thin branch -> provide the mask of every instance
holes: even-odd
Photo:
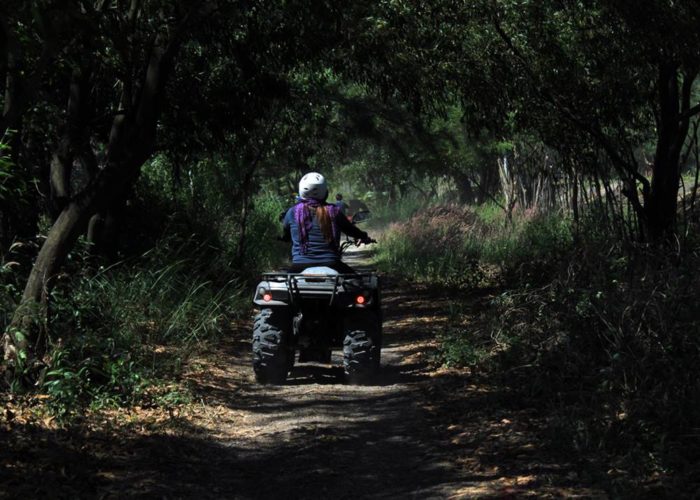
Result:
[[[679,115],[678,119],[681,121],[688,119],[695,115],[700,113],[700,103],[698,103]]]
[[[638,172],[637,165],[632,165],[625,161],[603,132],[599,124],[592,124],[590,120],[585,120],[580,117],[564,103],[562,98],[549,89],[541,82],[539,77],[532,71],[526,57],[522,53],[516,46],[500,24],[498,19],[494,18],[493,23],[497,32],[506,45],[520,62],[522,67],[534,84],[537,91],[543,98],[558,109],[576,126],[589,134],[598,141],[611,160],[614,167],[623,178],[633,179],[641,184],[646,198],[651,188],[649,180]]]
[[[480,192],[484,194],[489,198],[500,208],[506,212],[506,207],[499,202],[497,198],[496,198],[487,190],[483,188],[481,184],[472,177],[467,175],[467,179],[477,187],[480,191]]]

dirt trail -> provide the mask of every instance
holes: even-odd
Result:
[[[385,335],[381,374],[374,386],[344,386],[340,370],[321,365],[295,367],[286,386],[255,385],[250,366],[250,333],[246,323],[219,347],[190,363],[186,376],[198,402],[183,414],[170,416],[174,425],[150,431],[135,418],[131,433],[87,429],[80,435],[37,429],[25,449],[26,466],[10,469],[10,491],[28,496],[121,498],[125,497],[164,498],[442,498],[603,497],[601,493],[585,486],[591,481],[564,457],[553,456],[540,444],[538,411],[484,385],[470,385],[466,373],[437,368],[430,363],[436,335],[446,324],[447,301],[432,292],[388,284],[384,293]]]
[[[446,299],[429,292],[388,284],[383,297],[385,334],[381,374],[373,386],[351,386],[342,384],[341,360],[334,354],[334,368],[322,365],[296,366],[285,386],[262,386],[254,383],[250,366],[249,331],[240,332],[240,338],[228,344],[216,367],[194,377],[207,408],[216,408],[220,418],[212,418],[204,412],[193,419],[219,446],[222,454],[231,458],[231,472],[218,477],[221,495],[247,498],[429,498],[603,496],[581,485],[586,482],[571,464],[561,463],[561,458],[547,462],[536,442],[537,419],[531,409],[509,405],[506,397],[485,387],[468,386],[465,372],[438,369],[431,364],[436,335],[446,326],[448,306]]]

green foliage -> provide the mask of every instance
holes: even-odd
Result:
[[[179,174],[187,178],[181,180],[179,185],[170,163],[164,156],[158,156],[145,167],[139,188],[143,198],[151,204],[159,204],[161,212],[170,213],[167,224],[173,225],[172,230],[182,233],[191,230],[206,236],[219,250],[221,259],[239,276],[245,279],[253,279],[262,271],[277,267],[288,253],[288,246],[276,240],[281,234],[280,214],[291,206],[291,197],[287,199],[274,191],[260,186],[257,180],[255,186],[246,186],[244,176],[232,159],[216,158],[201,162],[195,168]]]
[[[417,192],[414,191],[395,200],[391,200],[384,196],[380,197],[375,196],[376,200],[368,200],[367,205],[371,212],[371,218],[369,222],[370,227],[383,228],[391,223],[404,221],[408,220],[424,207],[426,203],[422,196]]]
[[[574,249],[571,224],[569,220],[559,215],[540,215],[529,217],[522,214],[506,225],[504,212],[488,205],[474,209],[481,228],[478,238],[468,234],[475,265],[480,271],[480,279],[467,284],[473,288],[483,284],[493,284],[497,282],[516,285],[527,291],[550,282],[553,269],[565,265]],[[523,348],[522,336],[500,323],[496,324],[483,318],[475,324],[470,324],[468,328],[450,328],[441,339],[441,358],[443,362],[454,365],[483,366],[490,361],[494,353],[513,353]],[[508,290],[494,299],[490,307],[511,307],[515,299],[512,291]],[[453,307],[450,325],[460,324],[467,315],[458,305]],[[431,269],[428,259],[436,257],[425,254],[423,269]],[[391,271],[399,273],[402,266],[396,265]],[[539,313],[546,312],[546,303]],[[556,301],[556,295],[551,294],[551,300]],[[469,268],[465,266],[464,271],[469,273]],[[417,245],[414,240],[411,248]]]
[[[406,222],[391,225],[383,237],[377,258],[380,268],[423,282],[459,287],[467,287],[477,285],[483,278],[483,272],[478,262],[478,241],[481,229],[477,218],[472,211],[452,205],[432,206],[418,212]]]
[[[17,270],[19,263],[12,261],[0,262],[0,325],[4,326],[9,324],[10,318],[19,302],[21,292],[19,289],[19,279],[21,279]]]
[[[587,428],[586,441],[574,443],[582,447],[633,445],[649,452],[657,452],[662,441],[676,439],[689,428],[700,423],[700,414],[693,402],[700,394],[700,372],[694,359],[700,352],[700,343],[695,335],[700,325],[700,318],[694,309],[684,305],[694,301],[698,289],[695,253],[680,267],[665,264],[658,266],[658,255],[641,253],[631,260],[606,247],[588,244],[570,254],[566,266],[550,268],[550,278],[544,285],[528,288],[520,286],[502,294],[493,304],[490,328],[495,332],[503,332],[516,341],[502,351],[497,359],[503,369],[515,366],[531,367],[509,381],[526,388],[530,393],[549,401],[553,408],[560,410],[559,404],[573,404],[573,398],[583,398],[587,414],[583,420]]]
[[[484,337],[483,332],[466,319],[474,312],[466,309],[466,304],[459,301],[453,301],[449,306],[447,325],[444,332],[438,336],[439,344],[437,355],[438,361],[448,366],[465,366],[475,368],[479,366],[490,356],[492,347],[489,336]]]
[[[482,222],[490,228],[495,228],[506,224],[505,215],[503,209],[494,202],[487,202],[473,207],[474,211]]]
[[[699,450],[683,437],[700,423],[700,413],[695,402],[700,395],[700,370],[696,361],[700,353],[700,341],[696,338],[700,320],[697,309],[686,305],[697,302],[699,241],[694,237],[685,243],[682,262],[671,263],[656,250],[637,248],[629,254],[618,241],[587,227],[580,228],[581,237],[574,246],[568,221],[561,217],[533,218],[515,227],[515,233],[505,245],[501,231],[486,231],[486,240],[494,237],[501,242],[483,242],[482,263],[500,261],[499,291],[487,301],[455,303],[452,307],[447,329],[440,339],[439,359],[446,364],[472,367],[472,371],[494,378],[547,408],[554,428],[552,438],[567,448],[588,451],[601,449],[623,451],[636,459],[640,467],[659,467],[661,463],[683,463]],[[585,216],[586,224],[596,224],[592,216]],[[684,441],[685,448],[667,444]]]
[[[486,277],[488,268],[498,267],[504,276],[517,276],[525,282],[529,280],[533,282],[546,278],[542,273],[551,265],[564,259],[571,249],[573,242],[571,223],[568,219],[559,215],[520,215],[511,223],[506,224],[504,213],[489,205],[473,209],[447,205],[438,205],[419,209],[405,222],[391,225],[383,238],[378,257],[380,266],[387,271],[424,282],[461,287],[473,287],[479,285]]]
[[[254,278],[262,271],[278,268],[285,258],[289,257],[290,252],[288,243],[278,241],[278,237],[282,235],[280,217],[291,205],[287,200],[269,191],[264,191],[255,196],[252,202],[253,207],[249,216],[249,221],[247,229],[249,236],[244,249],[244,261],[246,265],[247,276]]]
[[[243,313],[247,307],[243,285],[232,275],[210,276],[217,271],[211,248],[192,240],[182,240],[172,237],[160,241],[154,249],[137,258],[91,272],[87,249],[72,256],[71,270],[78,269],[63,286],[57,287],[52,295],[53,313],[51,319],[52,357],[51,366],[45,377],[44,386],[51,399],[51,406],[56,415],[66,418],[85,405],[108,406],[131,404],[146,400],[154,404],[152,387],[178,375],[184,361],[204,342],[227,330],[230,319]]]
[[[28,188],[26,180],[23,175],[19,172],[19,168],[11,161],[9,145],[0,140],[0,203],[3,204],[11,202],[23,205],[27,203],[27,192]]]
[[[540,274],[550,267],[568,256],[573,244],[572,222],[562,215],[554,214],[551,215],[536,215],[532,217],[522,216],[517,218],[512,225],[504,225],[481,240],[481,257],[485,263],[498,265],[505,274],[520,273],[526,273],[521,278],[525,281],[547,276]]]

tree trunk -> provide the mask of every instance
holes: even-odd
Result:
[[[137,106],[124,115],[120,114],[115,117],[110,135],[105,166],[83,192],[77,195],[67,203],[53,225],[32,269],[20,304],[14,313],[12,321],[2,337],[3,356],[9,368],[15,372],[40,361],[46,346],[46,329],[49,295],[53,279],[60,269],[78,237],[85,229],[90,217],[99,210],[109,207],[118,198],[125,195],[128,187],[138,176],[141,166],[152,153],[155,141],[155,135],[164,88],[177,46],[177,35],[168,42],[162,36],[153,46],[143,79],[138,87]]]
[[[4,359],[11,362],[17,361],[22,362],[30,360],[31,353],[42,356],[45,346],[46,316],[51,282],[83,229],[89,216],[88,207],[76,202],[71,202],[63,210],[52,227],[37,257],[25,287],[21,303],[14,315],[13,320],[3,337]]]
[[[467,174],[466,174],[458,170],[452,175],[457,185],[457,188],[460,204],[470,204],[475,202],[476,198],[472,181]]]
[[[125,196],[120,196],[111,206],[93,215],[88,222],[86,238],[91,245],[90,251],[92,255],[105,257],[110,261],[114,261],[118,254],[121,218],[123,218],[129,193],[132,189],[125,189]]]
[[[497,159],[498,168],[502,191],[504,198],[504,207],[507,223],[512,223],[513,219],[512,215],[518,199],[517,190],[517,182],[514,175],[513,170],[509,165],[507,154]]]
[[[659,112],[657,127],[657,142],[652,173],[651,188],[645,204],[645,210],[647,229],[651,240],[657,242],[667,240],[674,234],[676,219],[680,178],[680,155],[689,130],[690,116],[684,118],[682,114],[690,108],[690,96],[695,74],[686,74],[679,90],[679,68],[674,63],[662,64],[659,70]]]
[[[70,185],[73,160],[71,152],[71,142],[67,133],[61,139],[58,146],[52,156],[50,164],[50,192],[52,217],[57,217],[70,199],[71,193]]]

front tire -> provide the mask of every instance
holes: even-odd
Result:
[[[290,343],[291,319],[288,311],[281,309],[266,308],[255,316],[252,348],[253,354],[253,368],[257,382],[265,384],[281,384],[285,382],[288,373],[292,368],[294,356],[294,350]]]
[[[370,382],[376,374],[380,365],[381,345],[381,336],[378,321],[374,313],[370,311],[362,311],[351,316],[345,320],[345,335],[343,344],[344,372],[349,383],[356,384],[365,384]]]

